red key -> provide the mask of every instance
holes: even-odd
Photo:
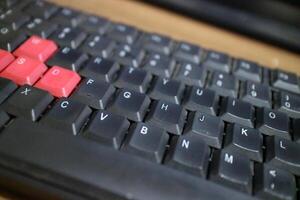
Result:
[[[7,66],[14,60],[14,57],[10,52],[0,49],[0,71],[1,71]]]
[[[36,59],[42,62],[44,62],[57,50],[57,46],[53,41],[44,39],[37,36],[31,36],[28,40],[23,43],[13,54],[16,56],[27,56],[31,58]]]
[[[23,57],[19,57],[0,73],[0,76],[3,77],[7,78],[11,80],[20,85],[29,84],[29,85],[33,85],[42,75],[47,69],[47,67],[41,62],[37,60],[29,58],[30,57],[21,56]]]
[[[35,86],[35,87],[46,90],[46,91],[50,92],[53,96],[60,97],[68,97],[70,94],[74,89],[79,82],[81,78],[80,77],[76,72],[69,70],[63,68],[58,66],[54,66],[49,70],[48,70],[44,76],[39,80]]]

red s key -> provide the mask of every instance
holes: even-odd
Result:
[[[35,87],[45,90],[49,92],[54,96],[59,97],[68,97],[70,94],[74,89],[79,82],[81,78],[80,77],[76,72],[69,70],[63,68],[58,66],[54,66],[49,70],[48,70],[44,76],[36,83]]]
[[[14,60],[14,57],[10,52],[0,49],[0,71],[1,71],[7,66]]]
[[[44,39],[37,36],[31,36],[28,40],[23,43],[17,50],[15,50],[13,54],[16,56],[26,56],[31,58],[36,59],[42,62],[44,62],[57,50],[57,46],[53,41]]]
[[[26,84],[33,85],[42,75],[47,69],[47,67],[41,62],[37,60],[32,59],[28,57],[22,56],[23,57],[19,57],[7,67],[0,73],[0,76],[11,80],[18,84],[18,85],[22,85]]]

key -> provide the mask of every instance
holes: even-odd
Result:
[[[300,94],[300,83],[296,74],[291,73],[282,71],[280,70],[274,70],[272,74],[272,78],[273,86],[277,88]]]
[[[146,123],[151,124],[158,127],[163,127],[166,131],[176,135],[181,135],[183,128],[183,127],[187,113],[182,107],[176,104],[161,100],[155,102],[147,118],[146,119]]]
[[[128,66],[132,66],[136,68],[139,67],[145,55],[145,52],[139,48],[132,46],[127,45],[129,44],[121,44],[116,47],[115,55],[114,56],[114,60],[118,62],[122,65]]]
[[[81,47],[81,51],[92,55],[93,56],[100,56],[104,58],[108,58],[111,54],[116,45],[115,42],[105,37],[98,34],[91,34]]]
[[[244,93],[240,96],[242,96],[243,101],[250,103],[255,106],[262,108],[263,107],[271,108],[271,98],[272,100],[271,91],[269,87],[269,86],[261,84],[251,82],[247,81],[246,84],[245,84],[241,86],[243,89],[242,93]]]
[[[16,9],[12,10],[11,8],[9,11],[8,9],[5,13],[1,13],[0,18],[0,22],[9,26],[15,31],[19,29],[19,28],[30,20],[30,17],[27,15],[21,13]]]
[[[298,176],[300,175],[300,160],[298,154],[300,150],[300,148],[299,144],[283,138],[278,137],[268,138],[267,143],[266,160],[268,164],[272,166],[287,170],[294,174]]]
[[[91,114],[92,110],[87,106],[83,104],[73,100],[65,98],[61,98],[55,104],[47,114],[42,118],[41,123],[42,123],[47,126],[54,128],[56,130],[62,131],[66,133],[70,133],[74,135],[77,135],[89,116]]]
[[[228,96],[232,97],[237,98],[238,83],[236,81],[235,77],[224,73],[219,72],[215,72],[213,75],[213,76],[210,87],[213,90],[218,94],[222,96]]]
[[[252,189],[252,170],[251,163],[248,158],[239,154],[233,153],[223,150],[218,150],[214,152],[213,158],[212,169],[210,176],[210,179],[218,183],[226,185],[237,189],[244,192],[251,193]]]
[[[199,64],[201,59],[202,53],[202,49],[199,47],[195,45],[188,43],[184,42],[180,42],[177,46],[175,50],[173,55],[175,59],[180,61],[189,62],[197,64]]]
[[[106,19],[101,17],[89,15],[89,16],[84,17],[80,24],[80,28],[81,27],[89,32],[93,33],[96,32],[102,35],[106,32],[110,24],[110,22]]]
[[[14,92],[12,96],[7,99],[5,103],[3,108],[4,108],[6,112],[15,116],[22,117],[23,117],[29,120],[36,121],[46,109],[53,99],[53,98],[48,92],[32,87],[28,85],[25,85],[21,87],[15,92]]]
[[[138,29],[137,31],[134,27],[123,24],[117,23],[119,24],[115,24],[111,25],[108,31],[107,35],[114,40],[125,43],[131,44],[134,42],[138,35]]]
[[[2,110],[0,110],[0,128],[1,128],[8,122],[10,118],[8,114]]]
[[[204,60],[203,67],[204,67],[211,70],[217,70],[222,72],[229,73],[231,69],[230,64],[230,59],[227,55],[220,52],[212,51],[208,51],[206,56]]]
[[[253,107],[249,103],[236,99],[229,97],[222,100],[221,107],[220,115],[222,119],[228,122],[241,124],[242,125],[254,128],[253,120],[254,122],[254,111]]]
[[[183,95],[184,89],[184,85],[180,82],[175,80],[171,80],[164,78],[159,78],[161,77],[157,78],[156,77],[155,83],[152,89],[150,90],[149,95],[152,98],[158,100],[162,99],[173,103],[180,104]]]
[[[103,189],[114,192],[119,191],[119,197],[125,197],[130,193],[133,199],[142,199],[147,195],[148,199],[171,199],[175,200],[186,199],[187,195],[191,199],[198,199],[203,196],[209,199],[232,199],[233,196],[237,199],[250,199],[253,197],[237,191],[224,188],[224,187],[201,178],[197,178],[190,176],[146,160],[117,151],[115,149],[106,147],[90,140],[57,131],[51,128],[46,128],[38,123],[33,123],[20,119],[15,119],[1,134],[0,144],[1,164],[10,163],[10,166],[23,173],[27,173],[31,178],[37,171],[29,170],[23,166],[39,166],[40,172],[39,180],[53,184],[64,185],[66,190],[73,192],[78,191],[73,184],[81,180],[81,186],[85,188],[89,188],[90,193],[83,190],[79,191],[87,198],[103,197]],[[130,177],[130,181],[124,181],[124,170],[126,169],[126,177]],[[147,180],[147,187],[143,184],[143,180]],[[9,160],[13,160],[18,162],[5,162]],[[162,191],[162,186],[165,186]]]
[[[52,94],[53,96],[58,97],[68,97],[80,81],[80,77],[77,73],[63,68],[58,66],[52,66],[46,73],[35,85],[35,87],[45,90]]]
[[[68,47],[63,47],[50,59],[48,60],[47,65],[52,66],[58,65],[70,70],[77,71],[81,68],[82,64],[88,59],[88,55],[84,54],[77,50],[72,49]]]
[[[123,67],[117,80],[115,83],[116,86],[120,88],[129,88],[136,91],[141,93],[145,93],[152,78],[151,74],[147,73],[145,70],[137,68],[131,67]]]
[[[257,117],[257,127],[261,133],[272,136],[277,136],[282,137],[287,139],[291,139],[291,135],[289,133],[289,121],[288,117],[285,113],[279,112],[266,108],[258,110]]]
[[[55,41],[62,46],[68,46],[72,48],[72,49],[76,49],[84,40],[87,36],[88,35],[79,28],[73,28],[68,26],[64,26],[53,33],[50,38],[51,39]]]
[[[2,104],[7,97],[13,93],[13,91],[17,89],[17,85],[15,83],[8,79],[4,78],[1,78],[0,76],[0,104]]]
[[[4,50],[0,49],[0,71],[1,71],[6,67],[15,59],[13,55],[11,53]]]
[[[29,58],[40,60],[38,61],[44,62],[49,59],[50,55],[51,57],[57,49],[57,46],[53,41],[40,38],[40,37],[35,36],[31,36],[30,38],[23,43],[20,47],[15,50],[13,54],[18,57],[19,56],[24,56],[31,57]]]
[[[153,53],[149,55],[145,62],[146,63],[144,67],[147,70],[153,74],[158,76],[162,76],[168,78],[170,78],[175,67],[175,61],[171,60],[167,57],[159,54],[153,54]]]
[[[58,26],[57,24],[53,24],[48,22],[49,21],[43,21],[43,19],[39,18],[33,18],[27,23],[23,26],[23,27],[28,35],[37,35],[43,38],[48,38],[53,32],[57,30]]]
[[[258,83],[262,82],[262,71],[261,67],[256,64],[256,63],[240,59],[239,59],[235,61],[234,68],[234,73],[237,78],[244,81],[247,80],[249,80],[254,82],[258,82]]]
[[[93,57],[87,64],[80,72],[81,75],[85,77],[89,77],[96,80],[102,80],[107,82],[111,82],[116,78],[117,72],[120,68],[119,64],[116,63],[110,60],[104,59],[103,59],[100,57]]]
[[[150,125],[143,123],[139,123],[135,124],[130,134],[129,138],[126,142],[124,147],[124,151],[128,152],[134,155],[140,156],[142,157],[150,160],[159,163],[162,161],[164,153],[169,137],[169,136],[163,129]]]
[[[142,121],[150,104],[150,100],[149,97],[144,94],[138,93],[132,90],[130,90],[123,88],[125,89],[120,89],[114,102],[110,108],[109,108],[111,112],[124,116],[125,116],[129,119],[135,121]]]
[[[197,112],[192,114],[191,115],[188,119],[188,121],[187,125],[185,129],[185,133],[191,135],[197,135],[203,140],[210,146],[220,149],[222,145],[223,134],[224,130],[224,122],[218,117],[207,114],[201,112]]]
[[[39,0],[32,3],[24,10],[25,12],[26,13],[34,17],[46,19],[49,19],[54,13],[58,11],[58,7],[52,4],[48,3],[44,1]]]
[[[59,11],[58,12],[52,19],[52,23],[57,24],[68,25],[66,26],[72,25],[70,26],[75,27],[77,26],[81,23],[84,18],[78,11],[73,10],[66,8],[64,8]]]
[[[187,63],[185,63],[180,65],[175,77],[178,80],[188,85],[200,86],[200,87],[204,86],[205,79],[207,74],[205,70],[203,68],[193,64]]]
[[[265,166],[261,166],[257,167],[256,171],[257,183],[257,196],[263,199],[278,199],[291,200],[296,199],[296,190],[297,192],[295,177],[287,171],[280,169],[272,167],[274,166],[263,165]]]
[[[215,92],[213,90],[207,89],[202,88],[193,86],[187,94],[187,98],[185,99],[183,105],[184,103],[185,108],[191,111],[199,111],[213,115],[215,115],[217,114],[218,104],[219,99]]]
[[[256,129],[243,126],[236,124],[232,124],[227,128],[227,132],[225,140],[225,149],[231,152],[233,152],[240,153],[245,155],[250,159],[259,162],[263,162],[263,152],[262,148],[263,144],[263,138],[261,134]]]
[[[286,93],[287,92],[282,91],[279,96],[279,106],[278,104],[279,109],[278,110],[287,114],[289,117],[294,118],[300,118],[300,99],[298,96]]]
[[[19,57],[0,73],[1,78],[2,77],[7,78],[13,81],[19,85],[25,85],[23,84],[33,85],[42,75],[47,69],[47,67],[41,62],[40,61],[29,58],[29,57],[22,56],[20,57]]]
[[[1,23],[0,24],[0,47],[3,51],[4,50],[11,52],[17,48],[25,39],[26,41],[26,36],[23,34],[12,30],[12,28],[5,24]]]
[[[144,44],[144,48],[147,50],[156,52],[161,54],[168,55],[170,54],[172,49],[174,45],[174,43],[171,39],[166,36],[165,36],[152,33],[148,34],[144,34],[143,38],[142,40]]]
[[[108,102],[111,97],[114,93],[116,89],[109,84],[103,81],[91,79],[92,78],[87,78],[85,79],[84,79],[76,90],[71,97],[72,98],[91,107],[95,109],[102,109],[106,108]]]
[[[199,135],[186,134],[181,136],[177,139],[174,138],[172,141],[171,146],[172,149],[170,154],[166,161],[167,165],[171,166],[176,169],[188,172],[195,175],[206,177],[208,167],[210,152],[210,148],[205,143]]]
[[[128,120],[124,117],[117,115],[113,114],[109,112],[99,110],[92,120],[91,122],[86,129],[84,133],[85,136],[87,137],[103,144],[111,146],[117,149],[119,149],[125,136],[125,135],[130,124]]]

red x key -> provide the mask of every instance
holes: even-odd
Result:
[[[0,71],[1,71],[7,66],[14,60],[14,57],[10,52],[0,49]]]
[[[49,92],[54,96],[59,97],[68,97],[70,94],[74,89],[79,82],[81,78],[80,77],[76,72],[69,70],[63,68],[58,66],[54,66],[49,70],[48,70],[44,76],[39,80],[35,86],[36,87],[45,90]]]
[[[41,62],[37,60],[32,59],[28,57],[22,56],[23,57],[19,57],[14,61],[0,73],[0,76],[9,79],[13,81],[19,85],[30,84],[28,85],[33,85],[42,75],[47,69],[47,67]]]
[[[37,36],[31,36],[28,40],[21,45],[13,54],[16,56],[26,56],[31,58],[36,59],[42,62],[44,62],[57,50],[57,46],[53,41],[44,39]]]

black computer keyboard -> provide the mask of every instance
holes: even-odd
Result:
[[[225,54],[184,42],[175,41],[166,36],[145,32],[134,27],[41,1],[19,0],[1,0],[0,29],[0,185],[5,188],[38,198],[85,199],[117,199],[121,198],[149,200],[188,199],[299,199],[300,175],[300,78],[295,74],[279,70],[272,70],[250,61],[231,57]]]

